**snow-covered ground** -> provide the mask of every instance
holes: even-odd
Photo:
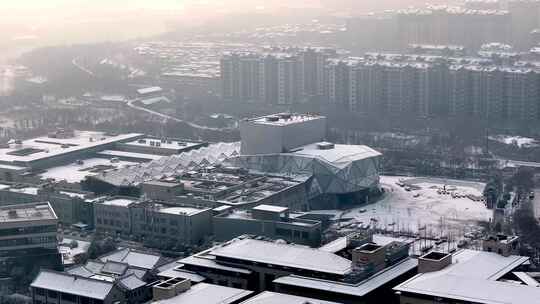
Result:
[[[480,222],[490,222],[494,213],[486,207],[483,201],[476,201],[464,195],[471,195],[475,197],[480,197],[484,187],[483,183],[452,180],[429,178],[409,178],[390,176],[381,176],[381,185],[386,191],[382,199],[372,204],[367,205],[352,209],[343,214],[342,218],[353,218],[357,226],[368,226],[395,231],[405,231],[416,232],[423,231],[424,226],[428,235],[458,238],[467,233],[477,230]],[[396,183],[404,183],[420,188],[407,190]],[[442,193],[445,188],[447,193]]]
[[[498,135],[496,136],[490,136],[489,139],[495,141],[505,144],[510,145],[515,145],[521,148],[524,147],[534,147],[539,146],[539,142],[532,138],[523,137],[519,136],[512,136]]]

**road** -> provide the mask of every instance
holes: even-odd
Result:
[[[137,100],[130,100],[127,102],[127,106],[137,110],[142,111],[158,116],[167,120],[172,120],[178,122],[184,123],[195,129],[213,131],[230,131],[233,129],[229,128],[214,128],[200,125],[190,122],[162,113],[142,107],[134,104]]]
[[[96,75],[90,70],[86,68],[77,62],[77,59],[79,58],[75,58],[72,60],[72,64],[79,69],[84,72],[88,74],[93,77],[96,77]]]

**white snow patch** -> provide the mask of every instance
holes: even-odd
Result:
[[[343,214],[341,218],[353,218],[358,226],[369,226],[388,230],[418,232],[420,228],[425,226],[428,233],[435,235],[446,235],[450,233],[454,236],[461,237],[467,232],[476,228],[480,222],[489,222],[493,216],[493,211],[488,209],[483,201],[477,201],[465,196],[471,195],[478,199],[482,196],[484,183],[428,178],[408,178],[392,176],[381,176],[381,185],[386,191],[382,199],[372,204],[352,209]],[[396,183],[404,183],[420,187],[418,190],[412,189],[408,191]],[[448,194],[442,193],[444,188]],[[452,193],[457,197],[452,197]]]

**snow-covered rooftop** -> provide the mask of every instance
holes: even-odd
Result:
[[[367,146],[359,145],[333,145],[333,148],[329,149],[321,149],[318,145],[322,143],[314,143],[299,148],[294,154],[315,157],[317,157],[331,163],[350,162],[379,156],[383,155],[381,153]]]
[[[406,273],[417,267],[418,261],[415,259],[408,258],[397,264],[391,266],[372,276],[371,276],[357,284],[350,284],[341,282],[318,279],[293,275],[285,276],[274,280],[274,283],[278,284],[294,286],[339,294],[351,295],[361,297]]]
[[[254,292],[241,289],[234,288],[204,283],[200,283],[193,286],[188,290],[172,298],[153,302],[153,304],[199,304],[203,303],[208,304],[225,304],[234,303],[248,296]]]
[[[326,119],[324,116],[307,114],[294,114],[282,113],[280,114],[264,116],[251,119],[249,121],[253,123],[258,124],[276,126],[284,126],[303,123],[309,121],[321,119]]]
[[[65,154],[98,147],[122,141],[134,140],[142,135],[140,134],[131,134],[109,135],[102,132],[84,131],[75,131],[73,137],[65,138],[53,138],[45,136],[22,141],[21,143],[11,143],[8,148],[0,148],[0,160],[4,162],[30,162]]]
[[[282,213],[288,210],[290,210],[286,207],[277,206],[271,205],[260,205],[258,206],[253,208],[253,210],[264,211],[278,213]]]
[[[164,140],[153,138],[142,138],[137,140],[125,143],[127,144],[124,145],[131,146],[146,147],[150,147],[156,149],[162,148],[163,149],[168,149],[183,150],[192,148],[204,144],[200,142],[193,142],[174,140]]]
[[[70,183],[77,183],[82,181],[87,177],[96,175],[100,173],[116,170],[130,166],[136,165],[139,163],[135,162],[123,161],[111,162],[111,159],[105,158],[88,158],[90,159],[85,159],[80,163],[72,163],[60,166],[49,168],[39,176],[43,179],[53,179],[57,181],[65,180]]]
[[[125,198],[112,198],[114,199],[109,199],[102,202],[103,205],[115,206],[120,207],[127,207],[131,204],[136,202],[136,200],[129,199]]]
[[[182,215],[191,216],[201,212],[208,209],[197,208],[191,207],[178,207],[174,206],[176,207],[170,207],[160,208],[158,212],[162,213],[177,215]]]
[[[46,202],[42,203],[35,203],[15,205],[4,206],[0,207],[0,223],[27,222],[33,221],[56,220],[57,216],[52,208],[49,203]]]
[[[150,87],[138,89],[137,92],[138,94],[143,95],[151,94],[161,92],[164,90],[161,87],[155,86],[154,87]]]
[[[279,244],[271,242],[251,239],[244,239],[242,240],[235,240],[219,248],[212,250],[212,254],[218,257],[223,257],[257,262],[296,268],[329,273],[343,275],[350,271],[352,266],[352,262],[335,254],[316,249],[302,246],[286,244]]]
[[[453,260],[451,265],[439,271],[419,274],[394,288],[398,291],[416,294],[433,296],[477,303],[494,304],[507,303],[505,304],[533,303],[537,301],[540,296],[540,288],[497,281],[503,276],[528,261],[528,257],[514,256],[505,257],[492,252],[488,252],[468,250],[462,250],[453,255]]]
[[[280,293],[265,291],[241,303],[242,304],[285,304],[283,303],[292,304],[304,304],[308,303],[313,304],[337,304],[336,302],[332,302],[309,298]]]
[[[153,269],[158,266],[161,260],[162,260],[160,256],[156,254],[141,252],[133,250],[128,248],[124,248],[103,256],[99,259],[104,262],[111,261],[125,263],[131,266],[137,267],[145,269]]]
[[[30,286],[34,288],[39,288],[77,295],[94,299],[102,300],[106,299],[114,285],[112,282],[101,280],[86,278],[66,273],[62,273],[46,270],[42,270]]]
[[[159,155],[143,153],[132,152],[113,150],[105,150],[100,152],[99,151],[98,155],[103,155],[109,157],[115,157],[133,159],[149,160],[150,161],[159,159],[165,156]]]

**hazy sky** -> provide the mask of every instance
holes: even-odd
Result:
[[[30,47],[55,44],[68,44],[86,42],[121,40],[150,35],[166,31],[171,24],[188,26],[189,27],[207,22],[214,17],[236,12],[247,13],[257,11],[273,12],[277,9],[306,7],[317,8],[346,9],[346,13],[354,13],[391,8],[401,8],[411,5],[423,4],[426,0],[0,0],[0,52],[7,47]],[[435,2],[444,0],[432,0],[428,2]]]

